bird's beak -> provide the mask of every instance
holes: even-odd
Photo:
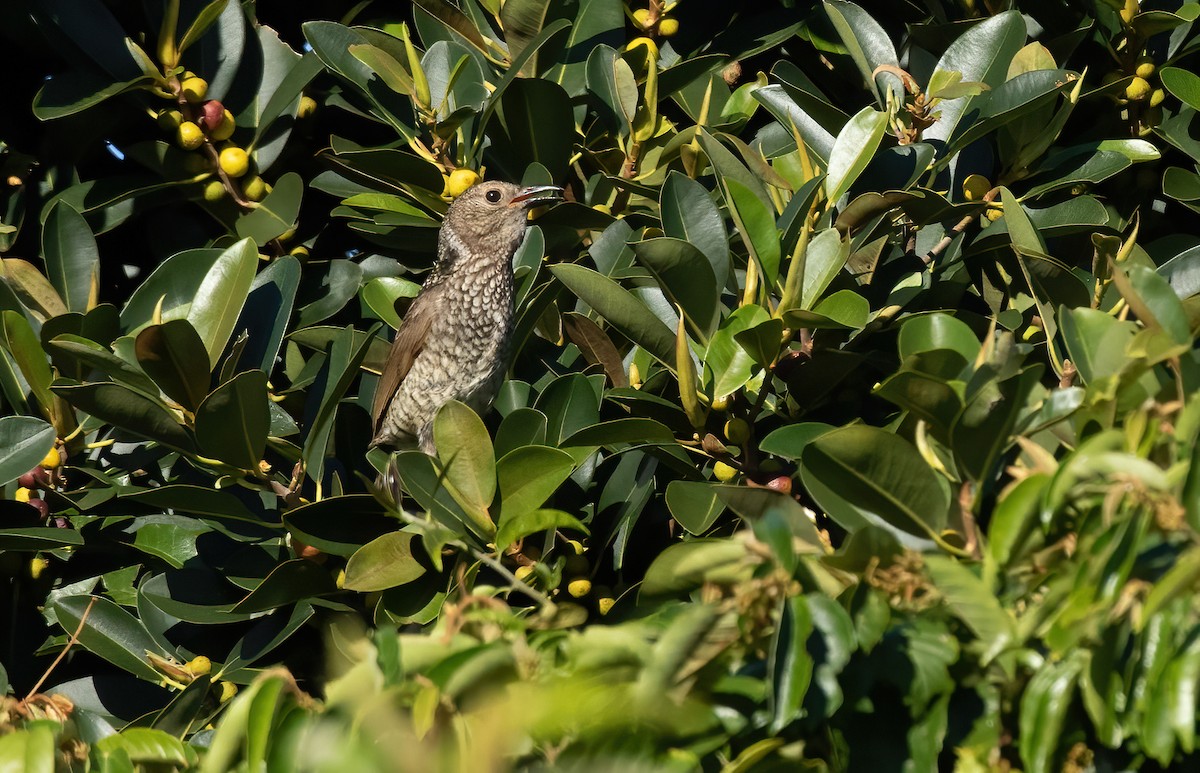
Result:
[[[556,186],[534,186],[523,189],[510,201],[514,204],[522,204],[527,208],[533,207],[545,202],[563,200],[563,189]]]

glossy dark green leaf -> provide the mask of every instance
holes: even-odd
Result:
[[[638,299],[614,281],[588,268],[572,264],[558,264],[550,266],[551,273],[585,303],[592,307],[621,333],[644,348],[670,369],[674,367],[675,336],[671,330]]]
[[[165,395],[193,413],[208,394],[210,377],[207,352],[203,341],[189,322],[183,318],[147,327],[138,334],[134,347],[139,365]]]
[[[831,151],[825,184],[826,197],[832,202],[836,202],[848,191],[871,160],[881,141],[887,125],[887,114],[867,107],[851,118],[838,134]]]
[[[50,390],[52,375],[50,366],[38,340],[25,316],[17,311],[3,310],[0,314],[0,343],[15,362],[21,375],[44,416],[53,420],[55,415]]]
[[[182,741],[162,730],[146,727],[130,727],[118,733],[108,736],[97,741],[94,748],[102,755],[107,756],[120,752],[127,756],[130,761],[139,765],[160,765],[183,766],[188,764],[188,756]]]
[[[328,571],[319,565],[306,559],[297,558],[279,564],[263,581],[260,585],[230,610],[233,615],[266,611],[313,597],[334,593],[337,589],[333,578]]]
[[[267,390],[267,375],[260,370],[242,372],[219,387],[206,397],[197,410],[195,428],[197,442],[202,452],[241,469],[256,470],[262,458],[270,426],[270,418]]]
[[[0,416],[0,483],[6,484],[29,471],[40,463],[55,445],[56,433],[53,426],[39,419],[25,416]]]
[[[1163,85],[1169,92],[1188,106],[1194,109],[1200,110],[1200,76],[1186,69],[1172,66],[1163,68],[1157,72]]]
[[[490,436],[478,414],[466,405],[456,401],[449,401],[439,409],[434,421],[433,434],[447,483],[451,488],[451,492],[464,510],[486,529],[492,528],[492,519],[488,511],[496,491],[496,462]]]
[[[818,422],[801,422],[781,427],[769,433],[759,442],[759,449],[765,453],[769,453],[783,458],[795,460],[800,459],[804,449],[812,440],[834,429],[831,425]]]
[[[900,357],[904,359],[914,354],[940,349],[948,349],[958,352],[968,362],[974,361],[980,349],[979,339],[963,321],[942,312],[911,317],[905,321],[901,328],[898,343]]]
[[[796,596],[783,601],[780,607],[779,622],[772,639],[768,660],[769,688],[768,694],[772,732],[778,732],[800,715],[813,672],[813,660],[808,651],[808,641],[813,629],[813,624],[807,601],[804,596]]]
[[[711,379],[713,384],[713,394],[720,396],[732,394],[746,384],[750,379],[756,366],[755,359],[736,342],[736,336],[767,321],[770,317],[765,310],[758,306],[743,306],[730,315],[711,339],[704,357],[705,379]]]
[[[825,434],[808,443],[802,454],[800,474],[805,486],[823,509],[845,529],[852,531],[868,523],[888,525],[905,533],[930,538],[938,534],[946,524],[950,499],[946,484],[907,441],[886,431],[862,425],[845,427]]]
[[[108,99],[149,84],[150,80],[146,75],[140,75],[130,80],[114,82],[108,78],[84,71],[61,73],[46,81],[33,99],[33,113],[41,120],[46,121],[71,115],[85,110]]]
[[[719,301],[720,291],[709,262],[700,250],[688,242],[670,237],[661,237],[635,242],[631,246],[639,261],[650,270],[667,297],[672,303],[681,307],[692,328],[701,338],[707,338],[715,329],[720,320],[721,305]]]
[[[221,254],[200,282],[186,314],[186,318],[199,335],[207,350],[210,370],[215,369],[234,328],[250,290],[258,264],[258,254],[252,241],[243,239]]]
[[[161,656],[165,654],[137,619],[106,598],[77,595],[59,598],[54,602],[53,607],[60,625],[68,632],[73,632],[84,623],[78,640],[79,644],[111,663],[141,678],[157,682],[161,676],[151,666],[145,654],[150,652]],[[83,616],[90,603],[91,607],[85,619]]]
[[[725,504],[717,495],[712,485],[703,482],[676,480],[668,484],[664,498],[673,518],[690,534],[701,535],[710,529],[725,508]]]
[[[191,435],[163,405],[147,397],[115,383],[58,383],[53,388],[54,393],[72,405],[106,423],[174,449],[186,452],[195,452],[194,443]]]
[[[710,194],[702,185],[675,171],[670,171],[664,184],[660,200],[660,214],[664,231],[667,236],[687,241],[697,248],[709,261],[717,288],[725,288],[730,270],[728,239],[723,220]]]
[[[360,547],[383,534],[395,531],[397,522],[383,513],[381,507],[372,496],[359,494],[328,498],[289,510],[284,516],[283,521],[289,532],[305,543],[326,552],[341,556],[350,556]]]

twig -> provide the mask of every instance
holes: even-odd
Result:
[[[97,597],[93,595],[83,613],[76,629],[65,646],[27,695],[23,702],[28,702],[39,690],[49,676],[66,655],[73,645],[77,642]]]
[[[509,581],[513,589],[520,591],[536,601],[544,605],[553,605],[553,601],[549,597],[533,588],[518,578],[498,561],[476,550],[471,550],[473,557],[493,569]]]

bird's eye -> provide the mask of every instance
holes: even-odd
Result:
[[[486,200],[491,203],[498,203],[501,199],[501,195],[500,191],[496,190],[489,190],[485,195]]]

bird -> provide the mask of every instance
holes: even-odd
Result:
[[[375,391],[372,414],[374,435],[370,446],[394,450],[417,448],[432,456],[437,455],[432,428],[437,411],[450,400],[461,401],[482,415],[494,400],[507,370],[514,316],[514,288],[511,261],[526,232],[529,210],[538,205],[562,199],[562,188],[547,185],[523,187],[500,181],[479,182],[458,196],[449,207],[439,232],[436,263],[405,315],[392,344]]]

